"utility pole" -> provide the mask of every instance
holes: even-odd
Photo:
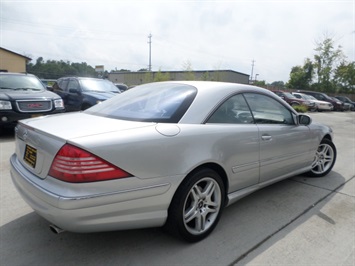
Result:
[[[250,79],[250,84],[252,84],[253,80],[253,70],[255,61],[253,58],[252,63],[252,67]]]
[[[151,46],[152,40],[151,42],[152,34],[149,34],[148,36],[149,42],[148,40],[149,48],[149,61],[148,70],[151,71]]]

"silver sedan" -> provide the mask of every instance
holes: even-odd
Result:
[[[329,127],[312,122],[309,116],[298,113],[275,94],[265,89],[247,85],[217,82],[175,82],[171,81],[141,85],[82,112],[46,116],[20,121],[16,128],[16,150],[10,160],[12,180],[19,193],[38,214],[48,220],[53,231],[92,232],[163,226],[169,232],[191,242],[199,241],[209,235],[216,226],[224,208],[256,190],[281,180],[300,174],[319,177],[330,173],[336,159],[336,149],[332,141],[333,133]]]

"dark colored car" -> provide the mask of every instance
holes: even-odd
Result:
[[[39,116],[57,113],[65,111],[63,101],[58,95],[47,90],[43,83],[35,76],[31,74],[11,73],[6,72],[4,73],[0,73],[0,127],[15,126],[18,120]]]
[[[336,100],[326,94],[321,92],[309,91],[297,91],[299,92],[310,95],[314,97],[319,100],[324,101],[326,101],[330,103],[334,106],[334,111],[343,111],[345,110],[344,103],[338,100]]]
[[[336,96],[334,97],[340,100],[345,103],[347,103],[351,105],[350,109],[351,111],[355,111],[355,102],[350,100],[348,97],[342,96]]]
[[[278,90],[271,91],[280,97],[284,100],[290,105],[293,106],[300,105],[304,105],[308,107],[308,110],[313,111],[317,110],[317,106],[316,106],[315,102],[310,101],[302,99],[296,97],[292,94],[291,93]]]
[[[126,84],[122,83],[115,83],[114,85],[122,92],[123,92],[127,90],[128,90],[128,86]]]
[[[57,80],[57,81],[53,86],[53,91],[62,97],[66,111],[77,111],[84,110],[91,107],[96,104],[100,103],[122,92],[110,81],[103,79],[92,78],[82,77],[64,77]]]

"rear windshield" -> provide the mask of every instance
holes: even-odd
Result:
[[[90,114],[113,118],[126,120],[148,122],[156,122],[175,123],[179,121],[191,104],[197,93],[197,89],[194,87],[189,85],[172,83],[151,83],[135,87],[104,102],[86,110],[85,112]]]

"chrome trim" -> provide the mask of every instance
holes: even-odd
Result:
[[[44,99],[38,100],[34,99],[36,100],[17,100],[15,101],[18,111],[22,113],[34,113],[47,112],[52,110],[53,108],[53,102],[50,100]],[[27,102],[42,102],[49,103],[49,108],[47,109],[40,109],[32,111],[30,110],[22,110],[24,109],[20,108],[19,103],[24,103]]]

